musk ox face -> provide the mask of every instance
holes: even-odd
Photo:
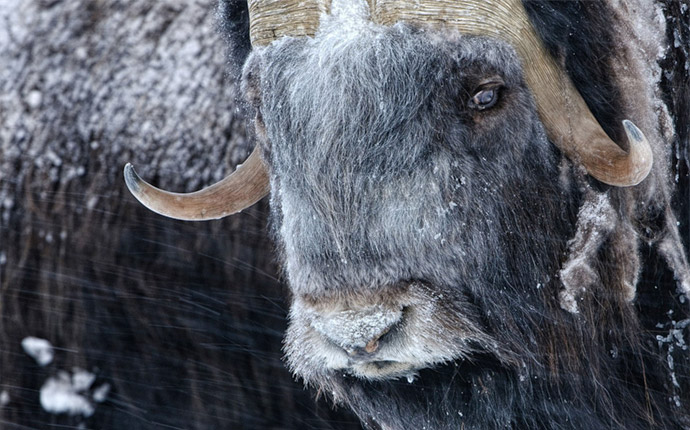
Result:
[[[507,44],[486,38],[443,34],[402,25],[380,27],[366,22],[354,30],[335,21],[324,23],[315,38],[283,39],[252,53],[245,67],[243,85],[246,96],[256,110],[256,130],[270,174],[273,229],[293,298],[285,347],[290,367],[309,383],[319,385],[336,373],[370,381],[414,376],[418,370],[487,354],[507,365],[524,366],[516,357],[534,357],[534,340],[520,321],[536,323],[545,315],[541,286],[551,283],[565,242],[553,232],[567,234],[573,199],[558,181],[558,157],[546,139],[514,51]]]

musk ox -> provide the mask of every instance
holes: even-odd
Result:
[[[242,89],[254,118],[257,148],[238,171],[216,185],[192,194],[174,194],[149,186],[127,165],[124,174],[131,192],[150,209],[178,219],[199,220],[223,217],[251,205],[270,190],[272,229],[291,294],[290,322],[285,338],[286,361],[296,376],[318,391],[351,408],[369,429],[511,428],[522,429],[688,428],[687,294],[690,290],[689,269],[670,203],[674,186],[671,161],[674,122],[658,89],[661,77],[656,61],[663,34],[652,26],[663,12],[614,2],[484,1],[331,1],[306,2],[249,1],[248,9],[253,49],[244,63]],[[242,4],[227,2],[224,14],[242,16]],[[240,21],[227,27],[246,29]]]

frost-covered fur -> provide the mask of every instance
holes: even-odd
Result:
[[[314,39],[283,39],[250,55],[244,70],[244,92],[256,112],[256,128],[271,175],[273,227],[293,297],[285,348],[289,365],[306,383],[350,406],[368,427],[389,429],[448,428],[679,428],[688,418],[669,398],[667,358],[645,341],[633,301],[640,267],[633,196],[643,196],[642,205],[660,203],[645,186],[636,191],[607,190],[569,165],[546,139],[515,54],[509,46],[494,40],[396,25],[385,29],[363,19],[354,27],[328,16]],[[347,354],[339,337],[318,320],[322,315],[361,311],[380,305],[382,318],[399,308],[402,318],[382,339],[373,361],[360,361]],[[505,84],[494,107],[480,112],[471,108],[469,100],[483,81],[501,79]],[[663,187],[655,176],[646,187]],[[351,320],[343,320],[348,333]],[[681,249],[680,266],[686,265]]]
[[[158,187],[189,192],[219,180],[245,158],[252,145],[245,132],[245,120],[236,110],[234,83],[226,77],[225,42],[216,31],[213,0],[72,0],[0,1],[0,425],[1,429],[216,429],[251,430],[312,428],[338,430],[361,429],[355,417],[316,403],[291,376],[280,359],[286,312],[266,230],[267,205],[261,204],[236,217],[210,223],[185,223],[158,216],[137,203],[124,186],[122,167],[129,160]],[[68,408],[70,397],[55,392],[41,405],[41,389],[74,373],[76,367],[97,375],[91,388],[111,386],[105,402],[87,405],[96,408],[92,416],[49,413],[51,399]],[[22,340],[27,337],[47,339],[55,348],[54,360],[44,368],[22,350]],[[82,391],[70,398],[83,404],[93,391]]]

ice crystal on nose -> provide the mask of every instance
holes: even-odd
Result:
[[[379,304],[369,308],[359,310],[346,310],[315,318],[312,325],[316,330],[343,348],[364,348],[371,340],[380,336],[401,318],[402,312],[398,309],[388,309]]]

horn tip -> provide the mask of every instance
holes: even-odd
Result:
[[[635,160],[636,173],[633,179],[628,186],[633,186],[638,184],[644,180],[650,174],[654,159],[652,150],[645,135],[632,121],[625,119],[622,123],[630,144],[630,153]]]
[[[625,119],[622,123],[629,137],[637,142],[641,142],[645,140],[643,133],[641,131],[632,121]]]
[[[131,163],[127,163],[124,168],[124,176],[125,182],[128,188],[132,194],[137,195],[141,192],[141,185],[142,181]]]

